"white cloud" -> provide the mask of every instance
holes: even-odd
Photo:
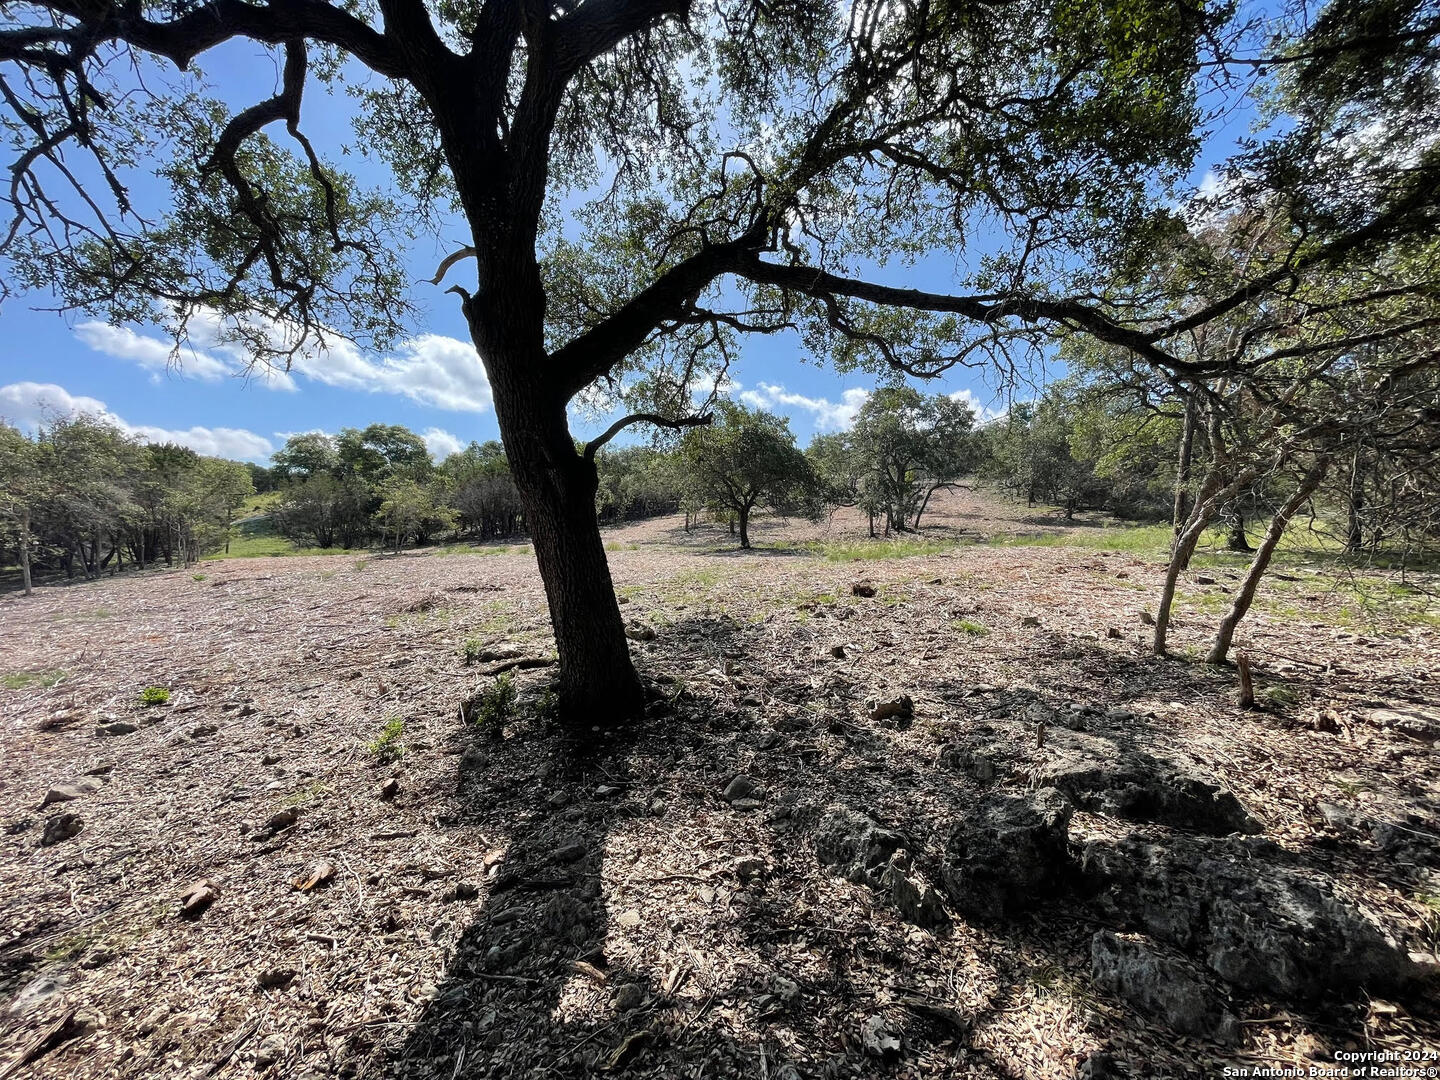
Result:
[[[491,408],[492,398],[487,376],[477,352],[470,343],[438,334],[426,334],[402,342],[398,355],[375,360],[365,357],[354,343],[334,337],[327,347],[298,358],[292,368],[309,379],[340,388],[404,396],[420,404],[458,412],[483,412]]]
[[[996,418],[1005,411],[1001,408],[982,405],[979,398],[972,390],[966,388],[951,393],[947,396],[952,400],[967,405],[975,415],[977,420],[982,423]]]
[[[260,365],[251,368],[235,346],[219,341],[218,323],[211,319],[196,318],[191,324],[189,341],[177,349],[173,341],[141,334],[127,327],[119,327],[97,321],[88,321],[77,326],[74,331],[77,338],[93,350],[114,358],[133,362],[142,369],[151,372],[152,380],[158,381],[165,374],[191,376],[211,382],[227,377],[242,377],[260,382],[269,389],[295,391],[297,387],[292,377],[281,369]]]
[[[435,427],[430,427],[425,430],[421,436],[429,452],[437,462],[442,461],[447,457],[464,449],[466,444],[456,436],[449,432]]]
[[[265,461],[272,453],[275,447],[268,439],[248,430],[225,427],[210,428],[197,426],[186,429],[168,429],[147,425],[131,425],[121,421],[120,425],[131,434],[147,441],[163,443],[171,442],[188,447],[203,455],[243,460]]]
[[[825,398],[814,398],[786,391],[783,385],[757,383],[757,389],[744,391],[739,396],[744,403],[760,409],[792,412],[797,409],[813,414],[815,431],[822,432],[848,429],[853,425],[856,415],[872,392],[863,388],[850,388],[843,391],[839,403]]]
[[[110,411],[103,401],[92,397],[73,395],[57,384],[21,382],[0,387],[0,415],[22,428],[31,429],[56,418],[85,413],[106,420],[132,436],[154,442],[170,442],[189,447],[201,454],[243,460],[264,461],[275,449],[270,440],[246,429],[196,426],[186,429],[168,429],[151,425],[134,425]]]
[[[95,321],[77,325],[75,335],[91,348],[118,359],[127,360],[156,375],[174,369],[211,382],[228,375],[244,375],[272,389],[296,391],[295,373],[315,382],[344,389],[403,396],[419,404],[457,412],[485,412],[492,406],[492,395],[484,367],[472,344],[443,335],[424,334],[401,342],[395,356],[368,358],[356,344],[337,335],[329,335],[324,345],[311,345],[296,355],[289,371],[263,363],[254,364],[239,343],[222,340],[222,321],[211,313],[193,315],[188,325],[189,343],[176,354],[172,341]],[[285,347],[287,329],[279,323],[259,328],[278,347]]]

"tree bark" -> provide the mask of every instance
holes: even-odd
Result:
[[[1251,553],[1256,550],[1248,541],[1246,534],[1244,513],[1237,507],[1231,509],[1231,517],[1227,535],[1227,550],[1234,552]]]
[[[1310,497],[1321,482],[1329,462],[1327,458],[1321,457],[1305,474],[1296,490],[1273,518],[1228,612],[1220,624],[1215,640],[1206,662],[1216,666],[1225,663],[1237,627],[1252,605],[1260,581],[1292,517]]]
[[[1197,409],[1193,395],[1187,393],[1177,467],[1172,516],[1174,534],[1179,534],[1188,518],[1191,508],[1189,487],[1193,454],[1193,446],[1197,417]]]
[[[558,656],[558,704],[562,721],[578,731],[621,725],[643,715],[644,695],[630,652],[603,545],[595,504],[599,476],[594,463],[578,452],[568,428],[564,398],[544,378],[543,354],[536,339],[534,357],[507,355],[491,339],[500,321],[483,321],[472,313],[471,327],[490,376],[499,425],[529,529],[549,607]]]
[[[1221,468],[1212,468],[1203,481],[1194,507],[1183,531],[1176,539],[1164,581],[1155,621],[1153,652],[1159,656],[1167,656],[1167,637],[1174,595],[1179,575],[1188,565],[1201,536],[1221,504],[1237,490],[1253,478],[1253,472],[1248,470],[1222,489],[1223,474]]]
[[[1358,448],[1353,455],[1347,495],[1347,528],[1345,550],[1347,554],[1358,554],[1363,547],[1364,533],[1363,522],[1364,496],[1364,488],[1361,476],[1361,452]]]

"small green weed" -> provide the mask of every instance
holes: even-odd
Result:
[[[479,637],[471,637],[464,642],[461,651],[464,662],[468,665],[472,665],[477,662],[484,649],[484,643]]]
[[[202,582],[206,579],[207,575],[198,573],[192,575],[192,580],[198,582]]]
[[[1277,684],[1265,688],[1262,695],[1268,703],[1275,707],[1289,707],[1297,705],[1300,700],[1299,694],[1289,686],[1281,684]]]
[[[395,762],[406,754],[406,747],[404,743],[405,726],[403,718],[391,716],[387,718],[378,737],[367,745],[367,752],[382,764]]]
[[[490,686],[480,690],[468,700],[462,711],[466,720],[475,726],[477,730],[494,738],[499,738],[504,725],[513,715],[517,698],[517,693],[511,673],[505,672],[495,678]]]
[[[987,627],[980,623],[969,619],[958,619],[951,622],[951,627],[957,631],[969,635],[979,637],[987,636],[990,632]]]
[[[0,677],[0,685],[7,689],[18,690],[36,687],[47,688],[55,685],[63,679],[67,673],[61,669],[54,669],[46,671],[10,673]]]
[[[171,693],[167,687],[152,685],[143,689],[138,697],[142,706],[147,707],[159,706],[168,703]]]

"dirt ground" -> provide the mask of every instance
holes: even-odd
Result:
[[[1353,590],[1326,564],[1289,564],[1238,638],[1254,661],[1263,709],[1238,709],[1234,674],[1197,663],[1237,571],[1223,564],[1187,573],[1170,660],[1151,657],[1141,613],[1153,607],[1163,567],[1154,555],[1098,546],[1098,529],[957,492],[940,496],[926,535],[951,539],[1074,529],[1086,542],[1045,546],[961,543],[902,559],[832,561],[822,544],[863,539],[864,522],[757,522],[754,553],[737,552],[723,529],[664,519],[608,531],[611,565],[641,671],[661,696],[644,725],[582,760],[541,717],[547,668],[516,669],[519,704],[496,739],[462,722],[460,706],[508,656],[542,658],[550,647],[543,592],[529,551],[230,560],[0,597],[0,1002],[0,1074],[46,1077],[573,1077],[1071,1077],[1090,1053],[1105,1050],[1130,1077],[1220,1076],[1223,1066],[1329,1066],[1340,1049],[1440,1049],[1440,1019],[1418,1007],[1369,997],[1304,1009],[1254,996],[1229,997],[1243,1034],[1235,1046],[1176,1035],[1091,984],[1090,937],[1105,921],[1080,898],[1058,894],[1018,920],[923,930],[818,863],[800,808],[852,807],[902,833],[917,867],[936,863],[948,828],[986,789],[946,763],[945,745],[979,723],[1034,758],[1033,707],[1086,706],[1091,735],[1190,766],[1234,792],[1293,867],[1334,889],[1412,954],[1434,953],[1440,943],[1440,872],[1384,852],[1321,805],[1434,838],[1440,802],[1433,737],[1378,718],[1440,709],[1440,635],[1430,623],[1355,614]],[[1076,813],[1072,841],[1139,832],[1162,842],[1172,830]],[[764,788],[764,806],[736,811],[719,794],[741,772]],[[913,725],[870,720],[868,702],[911,696]],[[39,808],[51,786],[89,776],[97,790]],[[79,834],[44,846],[47,819],[78,814]],[[877,1016],[900,1052],[873,1054],[862,1034]],[[182,896],[208,880],[214,901],[182,918]],[[145,707],[138,696],[151,685],[170,689],[168,703]],[[313,889],[296,885],[325,863],[332,874]],[[498,659],[465,664],[466,640]]]

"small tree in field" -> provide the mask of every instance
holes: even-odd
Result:
[[[757,505],[782,513],[802,513],[813,518],[819,516],[821,486],[804,454],[799,450],[785,418],[724,401],[717,406],[715,423],[689,431],[681,441],[680,456],[689,484],[706,505],[733,514],[738,525],[741,549],[750,549],[749,517]]]
[[[971,434],[975,416],[967,405],[945,396],[926,396],[909,387],[885,387],[872,394],[859,411],[849,440],[861,470],[861,492],[884,511],[887,531],[916,530],[933,493],[972,469],[977,459]]]
[[[405,539],[413,534],[421,542],[424,537],[454,524],[454,513],[443,503],[443,492],[437,485],[419,480],[412,476],[400,475],[384,481],[379,487],[380,505],[374,515],[384,537],[393,538],[393,549],[398,555]]]

